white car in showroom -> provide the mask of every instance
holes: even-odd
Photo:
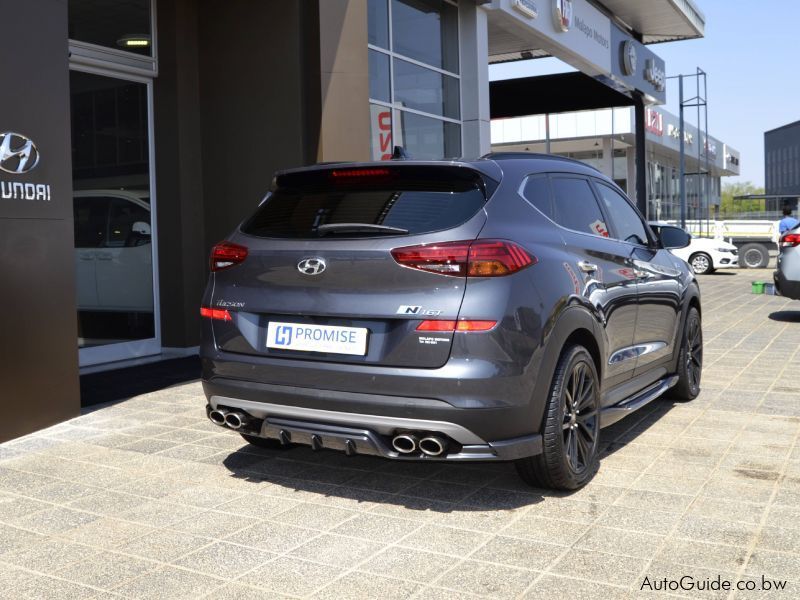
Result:
[[[669,250],[676,256],[687,262],[696,274],[709,274],[718,269],[733,268],[738,267],[738,249],[734,244],[715,238],[704,238],[692,236],[689,246],[684,248]],[[650,223],[651,228],[655,231],[660,227],[661,223]]]

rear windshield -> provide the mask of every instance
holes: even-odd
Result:
[[[344,177],[339,180],[319,177],[278,181],[278,186],[259,207],[255,214],[242,225],[242,232],[253,236],[304,239],[314,239],[322,237],[366,237],[421,234],[453,228],[467,221],[484,205],[486,198],[484,187],[475,173],[467,177],[451,178],[440,174],[434,179],[427,176],[392,176],[368,178]],[[369,225],[381,227],[370,229],[324,227],[338,224]]]

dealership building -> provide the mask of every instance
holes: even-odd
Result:
[[[413,158],[478,157],[493,147],[488,64],[551,55],[575,67],[590,83],[611,91],[610,106],[562,107],[563,111],[628,105],[629,132],[613,131],[615,150],[625,151],[625,180],[642,207],[647,184],[644,144],[635,144],[632,160],[620,135],[645,138],[646,109],[665,101],[666,67],[652,43],[702,37],[705,19],[692,0],[318,0],[205,2],[198,0],[0,0],[3,20],[0,109],[0,269],[6,301],[0,320],[5,342],[0,351],[1,406],[16,417],[0,421],[0,442],[79,414],[79,370],[124,366],[134,360],[193,354],[199,345],[199,301],[208,276],[207,251],[253,210],[269,188],[275,170],[320,162],[389,158],[394,145],[402,145]],[[594,135],[604,145],[608,135]]]
[[[591,165],[613,179],[623,189],[635,197],[634,183],[636,167],[636,133],[635,110],[631,107],[610,108],[493,119],[491,125],[492,151],[521,151],[548,152],[573,158]],[[661,108],[647,107],[645,111],[645,139],[647,198],[646,215],[649,220],[680,220],[680,119]],[[734,148],[686,123],[684,127],[684,143],[687,220],[713,218],[720,203],[721,177],[740,175],[740,154]],[[518,86],[525,82],[507,82]],[[505,84],[503,92],[512,91]]]
[[[785,206],[797,211],[800,194],[800,120],[765,132],[764,137],[766,211],[779,215]]]

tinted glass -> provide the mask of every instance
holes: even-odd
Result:
[[[74,231],[76,248],[93,248],[100,247],[105,239],[108,211],[108,202],[107,198],[89,197],[75,197],[74,202]]]
[[[100,2],[96,0],[68,0],[68,33],[70,39],[145,55],[152,55],[151,6],[151,0],[126,0],[122,2]]]
[[[457,79],[403,60],[394,59],[395,102],[402,106],[441,116],[458,119],[460,114],[459,101],[459,84]]]
[[[402,190],[395,188],[357,189],[334,191],[277,190],[241,228],[244,233],[264,237],[315,239],[323,235],[317,231],[317,226],[340,223],[374,224],[405,229],[412,235],[452,228],[466,221],[483,206],[485,199],[482,191],[476,187],[462,187],[456,191],[447,191],[439,186],[434,192],[420,189]],[[348,237],[368,237],[376,235],[370,232],[361,233],[349,231],[336,234],[326,234]]]
[[[638,214],[624,197],[616,191],[608,186],[598,182],[596,186],[613,224],[615,232],[615,237],[627,242],[645,245],[649,242],[643,223]]]
[[[551,198],[549,182],[547,176],[536,176],[527,179],[523,192],[523,196],[540,211],[550,219],[555,220]]]
[[[552,183],[554,199],[554,207],[555,221],[564,227],[584,233],[590,233],[605,237],[609,236],[608,228],[588,181],[576,178],[553,178]]]
[[[368,0],[368,43],[382,48],[389,49],[388,20],[388,0]]]
[[[106,246],[111,247],[134,247],[150,243],[150,211],[143,206],[132,201],[113,197],[110,208],[108,231]]]
[[[459,68],[458,63],[458,8],[441,0],[392,0],[393,51],[426,64],[457,73]]]
[[[373,50],[369,50],[369,78],[370,98],[386,102],[390,102],[390,79],[389,56],[380,52]]]
[[[403,111],[394,111],[394,117],[400,124],[400,138],[396,143],[403,146],[414,159],[431,160],[461,156],[460,126],[454,123],[446,122],[416,114]]]
[[[153,261],[150,233],[152,226],[149,204],[150,190],[147,85],[93,74],[70,71],[72,122],[72,178],[75,191],[74,213],[75,225],[77,305],[80,348],[155,337],[154,314]]]

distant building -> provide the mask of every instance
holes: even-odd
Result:
[[[765,160],[765,192],[767,196],[778,196],[767,200],[767,210],[780,211],[784,205],[789,205],[795,210],[797,206],[797,198],[800,194],[800,120],[766,132],[764,136]]]

